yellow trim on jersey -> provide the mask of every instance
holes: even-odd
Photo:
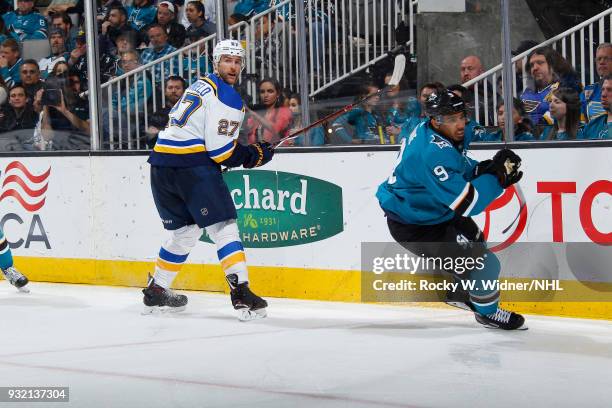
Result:
[[[202,77],[201,79],[207,83],[213,88],[213,93],[214,91],[215,96],[218,96],[218,90],[217,86],[213,81],[206,77]]]
[[[154,151],[159,153],[180,154],[189,154],[194,153],[205,152],[206,150],[205,146],[201,145],[183,147],[165,146],[161,146],[157,143],[154,148]]]

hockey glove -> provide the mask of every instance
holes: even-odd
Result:
[[[518,182],[523,177],[523,172],[519,171],[521,164],[521,158],[510,149],[502,149],[495,154],[489,167],[491,171],[488,172],[495,175],[498,179],[500,184],[504,189]]]
[[[259,142],[247,146],[249,151],[249,155],[248,159],[244,162],[243,167],[248,169],[262,166],[270,161],[274,155],[274,151],[270,143],[264,142]]]
[[[474,178],[476,178],[484,174],[491,173],[492,173],[491,167],[493,162],[491,159],[487,159],[478,163],[474,169],[473,179]]]

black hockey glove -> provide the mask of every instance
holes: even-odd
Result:
[[[500,184],[504,189],[518,182],[523,177],[523,172],[519,171],[521,164],[521,158],[510,149],[503,149],[498,151],[490,162],[481,169],[482,173],[480,174],[489,173],[494,175],[497,177]],[[488,161],[484,161],[478,165],[482,164]]]
[[[270,161],[274,155],[274,151],[270,143],[264,142],[258,142],[247,146],[249,151],[249,155],[248,159],[244,162],[243,167],[248,169],[262,166]]]
[[[492,170],[491,171],[492,162],[494,162],[490,159],[488,159],[478,163],[474,169],[474,172],[473,177],[476,178],[484,174],[491,174]]]

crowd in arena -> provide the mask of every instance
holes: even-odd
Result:
[[[524,72],[521,64],[517,64],[516,81],[519,97],[512,100],[512,116],[514,127],[514,141],[544,141],[612,139],[612,135],[608,131],[608,122],[612,120],[610,101],[612,94],[612,44],[603,43],[598,46],[595,56],[597,74],[600,80],[586,86],[580,83],[578,74],[562,56],[551,47],[537,48],[528,55]],[[419,124],[427,119],[423,111],[424,102],[432,93],[445,88],[462,97],[470,108],[467,115],[466,132],[471,134],[473,142],[499,142],[505,140],[505,109],[500,80],[495,86],[489,85],[486,89],[481,83],[477,91],[473,87],[467,88],[458,83],[446,86],[438,82],[424,83],[418,91],[417,98],[404,97],[396,98],[395,95],[401,95],[401,83],[391,94],[387,94],[387,103],[375,97],[361,108],[353,110],[333,123],[332,130],[338,137],[335,143],[395,143],[399,138],[408,136]],[[484,73],[480,59],[474,55],[463,58],[458,71],[462,85]],[[378,91],[379,87],[376,83],[365,83],[359,97]],[[516,55],[536,46],[536,42],[526,41],[515,51]],[[485,115],[493,111],[497,118],[490,116],[488,121],[491,126],[485,126]],[[525,75],[527,86],[523,89],[523,75]],[[491,106],[494,100],[498,101],[497,107]],[[498,126],[493,126],[496,118]],[[493,92],[498,93],[494,99]]]
[[[89,107],[87,91],[87,41],[84,31],[84,0],[52,0],[39,8],[33,0],[1,1],[0,38],[0,150],[55,150],[88,149],[90,144]],[[512,102],[515,140],[611,139],[607,126],[610,107],[608,100],[612,91],[612,45],[604,43],[597,49],[596,68],[600,81],[592,84],[581,84],[578,75],[567,61],[555,50],[545,47],[530,53],[524,72],[518,63],[516,75],[520,97]],[[102,0],[97,2],[99,61],[102,84],[216,33],[216,0]],[[427,96],[445,85],[435,82],[422,85],[415,96],[408,96],[406,85],[400,84],[382,98],[373,98],[358,108],[290,142],[288,146],[336,144],[395,144],[425,119],[422,107]],[[160,102],[151,112],[146,129],[141,122],[143,137],[139,148],[150,148],[167,120],[168,112],[203,66],[213,71],[206,51],[197,56],[179,54],[156,66],[150,74],[138,76],[134,85],[114,93],[104,105],[121,112],[137,104],[149,104],[157,95]],[[245,122],[242,138],[246,141],[275,141],[302,127],[300,96],[290,89],[285,89],[272,77],[258,82],[258,102]],[[490,84],[486,99],[482,85],[478,90],[479,98],[475,98],[474,89],[460,85],[485,72],[478,56],[467,56],[459,65],[457,83],[446,87],[463,96],[471,108],[467,128],[474,133],[474,141],[504,141],[504,103],[492,107],[492,92],[497,92],[497,101],[501,101],[501,84]],[[229,25],[245,22],[279,2],[272,0],[241,0],[229,2]],[[108,135],[113,120],[107,107],[101,112],[103,135]],[[356,98],[376,92],[383,84],[366,82]],[[257,35],[268,35],[276,22],[263,18]],[[49,53],[45,57],[32,58],[42,41]],[[497,118],[490,116],[487,125],[497,122],[498,126],[483,126],[487,112],[496,112]],[[517,53],[532,48],[536,43],[524,42]],[[163,78],[163,90],[152,86]],[[523,76],[527,78],[527,87],[522,90]]]

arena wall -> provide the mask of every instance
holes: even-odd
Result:
[[[375,197],[377,186],[390,175],[397,155],[396,147],[382,150],[330,151],[305,150],[298,154],[279,154],[265,169],[252,171],[234,170],[226,174],[239,215],[239,223],[248,258],[252,285],[261,296],[357,302],[362,301],[362,274],[372,273],[361,265],[362,243],[392,241]],[[17,264],[33,281],[61,282],[142,287],[154,267],[154,259],[166,234],[156,212],[150,192],[147,155],[89,156],[1,157],[0,223],[12,245]],[[612,319],[612,180],[612,146],[598,147],[546,148],[520,148],[525,176],[520,184],[527,204],[521,216],[508,232],[502,233],[520,211],[521,195],[510,189],[496,201],[487,213],[475,218],[485,231],[492,246],[501,252],[522,248],[504,258],[502,276],[517,280],[541,276],[557,279],[567,288],[565,293],[541,302],[510,302],[518,311],[552,315]],[[202,242],[192,253],[173,286],[186,290],[227,291],[213,244]],[[473,157],[483,159],[493,155],[492,147],[473,151]]]

